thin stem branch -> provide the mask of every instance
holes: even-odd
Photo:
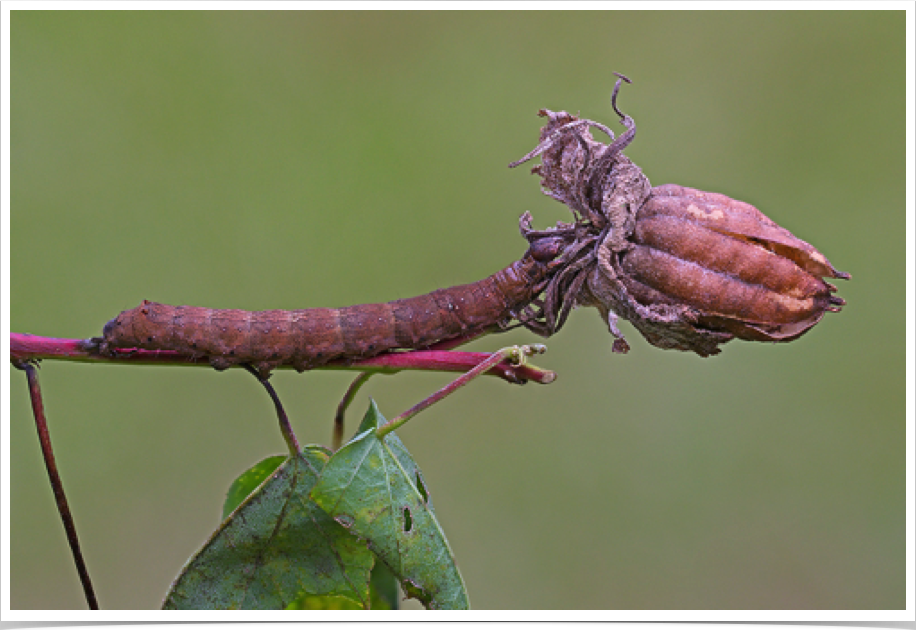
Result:
[[[360,389],[374,373],[372,372],[363,372],[351,383],[343,398],[338,406],[337,411],[335,415],[332,442],[332,450],[335,452],[340,449],[343,441],[345,413],[347,409]]]
[[[368,371],[360,374],[351,384],[340,403],[335,416],[332,443],[332,450],[336,452],[341,446],[343,442],[345,412],[360,389],[375,372]],[[435,353],[443,353],[485,335],[487,331],[480,331],[439,342],[422,351],[423,355],[431,355]],[[506,374],[503,378],[515,382],[513,377]],[[493,374],[499,367],[495,367],[489,372]],[[486,360],[482,357],[490,356],[481,354],[481,361]],[[449,353],[450,357],[458,353]],[[416,352],[410,353],[415,358]],[[514,366],[506,366],[511,370]]]
[[[529,355],[546,351],[546,347],[539,344],[529,346],[515,346],[501,349],[491,355],[472,369],[403,413],[387,422],[376,430],[376,434],[381,440],[387,434],[403,425],[417,414],[435,404],[489,370],[508,359],[517,364],[522,364]]]
[[[275,390],[267,379],[262,378],[258,371],[248,364],[242,364],[245,370],[252,374],[266,390],[273,402],[277,413],[281,433],[287,444],[289,450],[292,457],[296,457],[300,451],[300,446],[292,428],[287,415]]]
[[[51,338],[19,333],[10,333],[11,360],[20,362],[43,359],[98,363],[110,363],[144,365],[172,365],[210,367],[206,357],[192,356],[170,351],[154,351],[134,349],[118,351],[115,356],[101,356],[88,340]],[[418,350],[385,354],[362,360],[340,360],[332,362],[314,369],[371,371],[377,373],[394,373],[404,370],[413,370],[455,372],[466,372],[488,357],[490,353],[480,353],[445,351],[440,348],[464,342],[469,338],[457,338],[437,345],[428,350]],[[523,383],[529,381],[545,384],[553,382],[557,376],[554,372],[530,365],[513,366],[505,362],[495,366],[487,373],[513,383]],[[292,369],[286,365],[279,369]]]
[[[87,603],[90,609],[95,610],[99,608],[90,577],[81,552],[74,521],[65,494],[53,452],[42,400],[41,390],[35,363],[14,361],[13,365],[26,373],[33,412],[42,453],[59,514],[61,518]]]

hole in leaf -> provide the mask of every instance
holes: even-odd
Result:
[[[418,471],[416,474],[416,486],[418,490],[422,497],[424,504],[428,503],[428,493],[423,482],[422,478]]]
[[[425,589],[424,589],[409,579],[405,579],[401,583],[402,588],[407,598],[414,598],[419,600],[427,609],[432,600],[432,595]]]
[[[412,528],[412,517],[410,511],[408,507],[403,507],[404,523],[404,532],[410,532]]]

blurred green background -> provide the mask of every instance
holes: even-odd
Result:
[[[905,14],[901,12],[391,12],[15,12],[11,20],[11,330],[78,339],[95,335],[112,316],[145,298],[168,303],[253,309],[337,306],[405,297],[485,277],[524,252],[516,218],[528,209],[542,228],[568,216],[564,207],[540,194],[536,177],[505,167],[536,145],[539,108],[563,109],[618,126],[608,101],[615,70],[632,77],[619,102],[640,128],[628,153],[656,185],[676,182],[751,202],[854,276],[839,292],[850,304],[795,343],[777,346],[734,341],[711,359],[652,348],[625,322],[631,354],[611,355],[611,339],[596,313],[578,310],[537,363],[560,374],[554,385],[517,387],[485,378],[424,413],[400,432],[424,472],[476,609],[892,609],[905,607],[905,290]],[[41,377],[57,457],[101,604],[105,608],[156,608],[183,563],[217,524],[224,493],[237,474],[264,457],[284,451],[270,400],[243,371],[45,363]],[[23,376],[11,375],[11,607],[80,609],[84,604],[39,453]],[[332,413],[352,374],[284,372],[273,378],[302,442],[330,442]],[[354,428],[371,394],[390,418],[448,381],[446,375],[412,373],[370,380],[349,421]],[[470,346],[480,351],[539,339],[516,330]]]

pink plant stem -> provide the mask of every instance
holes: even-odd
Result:
[[[516,362],[520,362],[527,356],[535,351],[543,352],[544,346],[539,346],[533,351],[528,347],[516,347],[502,349],[488,356],[476,366],[447,385],[398,416],[390,420],[376,430],[376,434],[380,440],[386,435],[404,424],[419,413],[453,393],[458,389],[466,385],[474,379],[486,373],[493,366],[514,357]]]
[[[87,340],[51,338],[19,333],[10,333],[10,355],[13,362],[46,359],[87,362],[150,365],[162,365],[209,366],[206,357],[195,357],[171,351],[155,351],[135,349],[119,350],[117,355],[111,357],[99,355],[92,349]],[[336,360],[316,369],[350,370],[389,373],[405,370],[415,370],[457,372],[466,372],[490,358],[490,353],[459,352],[440,349],[451,347],[469,341],[468,336],[438,344],[430,349],[391,353],[354,361]],[[486,373],[514,383],[531,381],[547,385],[555,380],[556,373],[527,364],[515,366],[506,360],[489,369]]]

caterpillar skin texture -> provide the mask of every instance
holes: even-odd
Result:
[[[241,363],[251,364],[264,377],[278,366],[289,365],[301,372],[337,359],[361,359],[398,349],[420,349],[439,342],[507,323],[538,294],[547,275],[545,256],[530,251],[521,260],[478,282],[437,290],[421,296],[384,303],[352,306],[339,309],[325,308],[256,311],[226,310],[187,306],[173,306],[145,301],[135,308],[124,311],[105,325],[99,349],[102,353],[113,354],[114,349],[168,350],[197,357],[206,357],[214,368],[222,370]]]

